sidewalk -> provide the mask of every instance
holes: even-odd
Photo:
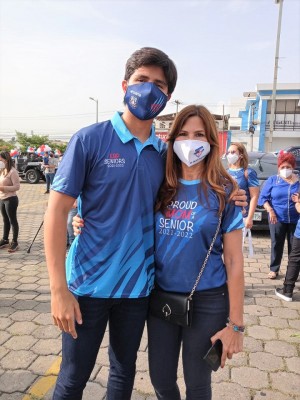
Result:
[[[9,254],[6,249],[0,249],[0,400],[50,400],[59,366],[61,349],[60,332],[52,323],[50,311],[50,300],[49,285],[43,247],[43,228],[39,233],[32,247],[30,254],[26,252],[42,221],[47,204],[48,195],[44,195],[45,184],[30,185],[22,181],[19,195],[20,203],[18,214],[20,229],[20,250],[13,254]],[[279,300],[274,294],[274,287],[282,285],[287,259],[285,254],[280,278],[274,281],[267,279],[267,275],[270,250],[270,240],[267,233],[253,232],[255,256],[251,259],[245,258],[246,293],[245,298],[245,318],[246,328],[244,352],[236,356],[221,370],[213,374],[213,400],[300,400],[300,282],[295,290],[294,301],[289,303]],[[83,397],[84,400],[105,400],[105,386],[108,374],[108,362],[107,353],[108,339],[106,335],[99,353],[96,365]],[[145,330],[138,356],[133,400],[156,400],[148,374],[147,339]],[[183,375],[181,367],[179,373],[179,385],[183,390]],[[2,234],[2,217],[0,228]]]

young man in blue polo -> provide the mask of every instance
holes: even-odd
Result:
[[[62,363],[53,398],[76,400],[82,398],[82,393],[94,366],[99,348],[109,322],[109,348],[110,370],[107,389],[107,400],[130,400],[134,381],[136,357],[143,331],[148,308],[148,297],[154,281],[153,230],[153,214],[155,198],[164,176],[164,143],[156,138],[152,122],[155,116],[163,110],[175,87],[177,78],[176,67],[166,54],[154,48],[143,48],[133,53],[127,62],[124,80],[122,86],[125,96],[125,111],[114,115],[111,120],[84,128],[73,136],[56,174],[51,190],[45,221],[45,249],[50,280],[52,313],[54,322],[62,331]],[[65,268],[67,214],[78,196],[79,213],[84,218],[85,226],[80,236],[76,238],[69,252]]]

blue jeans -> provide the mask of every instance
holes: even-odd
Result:
[[[110,370],[107,388],[106,400],[130,400],[133,387],[136,368],[136,360],[148,310],[148,298],[132,299],[102,299],[87,297],[78,297],[83,320],[83,325],[76,324],[78,338],[74,339],[67,333],[62,333],[62,362],[52,400],[80,400],[87,382],[94,367],[96,359],[108,322],[109,322],[109,351]]]
[[[46,190],[49,191],[54,179],[55,173],[45,173],[44,176],[45,174],[46,184]]]
[[[170,323],[150,315],[148,319],[149,371],[150,369],[150,377],[156,393],[158,400],[181,400],[179,389],[177,383],[177,372],[180,349],[182,344],[182,356],[184,376],[186,387],[186,400],[211,400],[211,369],[206,362],[201,360],[211,346],[210,337],[225,327],[229,311],[228,293],[226,285],[220,288],[201,292],[195,292],[193,299],[193,305],[192,326],[184,328]]]
[[[288,255],[290,254],[292,246],[293,237],[296,226],[296,224],[292,223],[286,223],[278,222],[275,224],[269,224],[271,241],[271,251],[270,270],[277,273],[279,272],[281,264],[283,254],[285,239],[287,239],[288,249]]]

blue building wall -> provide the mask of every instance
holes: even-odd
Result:
[[[256,99],[248,99],[245,106],[245,109],[240,111],[238,116],[241,118],[241,131],[249,131],[249,128],[252,121],[252,107],[254,107],[254,111],[253,120],[258,120],[260,121],[258,125],[255,125],[255,132],[259,133],[259,138],[258,151],[266,151],[265,146],[266,129],[267,117],[267,109],[268,99],[262,99],[263,96],[268,96],[271,101],[272,94],[272,90],[258,90]],[[276,91],[276,95],[284,96],[284,95],[297,97],[300,93],[300,89],[291,89],[287,90],[281,89]]]

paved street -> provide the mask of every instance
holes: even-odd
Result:
[[[43,248],[43,228],[39,233],[29,255],[26,251],[42,222],[47,203],[47,195],[43,194],[45,190],[45,184],[30,185],[22,182],[19,195],[20,203],[18,214],[20,226],[20,250],[14,254],[9,254],[5,248],[0,250],[0,400],[50,400],[59,366],[61,347],[60,332],[52,323],[48,279]],[[245,258],[246,293],[245,298],[245,318],[246,328],[244,352],[236,356],[221,370],[213,374],[213,400],[300,400],[300,285],[298,281],[293,303],[289,303],[279,300],[274,294],[274,288],[282,283],[287,261],[286,254],[279,279],[275,281],[267,279],[270,243],[268,234],[254,232],[254,258]],[[105,399],[105,386],[108,374],[107,349],[108,341],[107,334],[98,355],[97,363],[84,394],[83,400]],[[137,370],[133,400],[154,400],[155,398],[148,374],[147,339],[145,331],[138,356]],[[179,376],[179,384],[183,390],[183,375],[180,367]],[[2,232],[2,218],[0,228]]]

